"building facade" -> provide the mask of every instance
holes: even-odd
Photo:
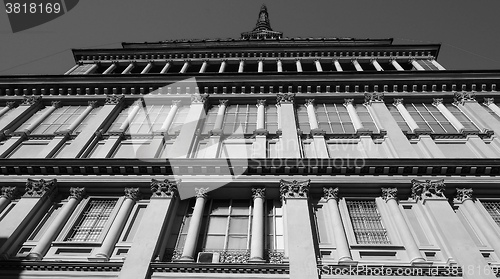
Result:
[[[74,49],[75,66],[62,75],[44,76],[0,76],[0,189],[0,278],[294,278],[425,278],[429,277],[495,278],[500,264],[500,192],[498,183],[500,150],[500,109],[496,102],[500,71],[449,71],[437,62],[440,45],[394,45],[391,39],[316,38],[287,38],[271,28],[266,6],[261,8],[255,29],[235,39],[166,41],[151,43],[124,43],[121,49]]]

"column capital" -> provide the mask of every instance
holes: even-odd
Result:
[[[0,197],[2,197],[7,199],[10,201],[12,201],[15,197],[17,193],[17,188],[15,187],[3,187],[1,188]]]
[[[35,180],[28,178],[27,181],[24,194],[23,197],[34,198],[39,198],[43,196],[47,193],[49,193],[53,191],[56,187],[57,181],[56,179],[47,180],[41,179],[39,180]]]
[[[196,198],[201,198],[206,199],[208,198],[208,194],[207,194],[209,190],[208,186],[207,188],[195,188]]]
[[[305,105],[307,107],[311,105],[314,105],[315,99],[306,99],[305,102],[304,106]]]
[[[172,106],[176,106],[179,107],[181,105],[182,101],[180,100],[173,100],[172,102]]]
[[[412,181],[412,191],[411,198],[416,200],[433,199],[444,199],[446,198],[444,194],[445,186],[444,179],[433,181],[429,180],[421,181],[413,179]]]
[[[253,199],[260,198],[264,199],[265,197],[265,188],[252,188],[252,195]]]
[[[337,186],[336,188],[330,187],[323,187],[324,199],[328,200],[333,199],[337,201],[339,200],[338,191],[339,193],[339,189]]]
[[[345,98],[344,101],[344,106],[353,105],[354,99],[350,98]]]
[[[397,188],[382,188],[382,197],[386,202],[390,200],[391,199],[397,200],[397,195],[398,191]]]
[[[93,101],[88,101],[88,106],[92,107],[93,109],[97,107],[98,105],[98,101],[96,100],[91,100]]]
[[[81,201],[85,195],[86,191],[85,192],[85,188],[81,187],[71,187],[70,189],[70,193],[69,198],[73,198],[79,201]]]
[[[51,102],[51,106],[52,106],[56,108],[60,108],[62,106],[62,102],[60,101],[53,101]]]
[[[257,100],[257,102],[256,106],[258,107],[261,106],[265,106],[266,102],[266,100],[264,99],[261,99]]]
[[[457,194],[456,192],[456,196],[454,200],[456,202],[463,202],[466,200],[474,200],[472,188],[456,188]]]
[[[494,104],[494,98],[492,97],[486,98],[485,96],[484,101],[484,103],[483,104],[487,106],[492,105],[490,104]]]
[[[399,105],[403,105],[403,98],[394,98],[394,102],[393,105],[395,106]]]
[[[178,190],[178,185],[180,182],[180,180],[170,181],[168,179],[162,180],[151,179],[151,185],[152,197],[150,198],[174,198],[177,196]]]
[[[432,105],[437,106],[443,103],[443,98],[433,98],[433,102]]]
[[[293,103],[294,101],[295,94],[293,93],[277,93],[277,103],[278,105],[290,103]]]
[[[139,188],[124,188],[125,198],[130,199],[134,201],[138,201],[140,198],[140,192]]]
[[[280,192],[281,198],[282,200],[290,198],[308,198],[308,194],[310,185],[310,180],[302,181],[292,180],[294,181],[287,181],[282,179],[281,181],[280,179]]]
[[[194,103],[205,103],[209,96],[208,94],[202,94],[196,93],[191,95],[191,102]]]
[[[136,106],[141,107],[145,107],[144,99],[142,98],[135,100],[131,106],[131,107]]]
[[[24,106],[30,106],[38,104],[41,102],[42,98],[41,96],[25,96],[21,104],[19,105]]]
[[[218,104],[219,107],[223,106],[227,106],[228,105],[228,101],[230,100],[225,99],[227,100],[219,100],[219,106]]]
[[[105,105],[116,105],[123,101],[126,98],[122,95],[107,95],[105,101]]]
[[[15,101],[10,101],[6,102],[6,107],[10,108],[8,109],[12,109],[16,107],[17,107],[17,102]]]
[[[384,94],[380,92],[369,92],[364,94],[365,98],[365,104],[370,105],[373,103],[383,103],[384,101]]]
[[[454,95],[454,104],[462,104],[462,105],[466,102],[474,102],[476,101],[475,97],[475,93],[471,92],[455,92]]]

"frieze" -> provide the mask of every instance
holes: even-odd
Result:
[[[41,179],[39,180],[35,180],[28,178],[25,189],[25,193],[24,193],[23,197],[31,197],[38,198],[43,196],[47,193],[51,192],[55,189],[57,181],[56,179],[48,180]]]
[[[436,181],[427,180],[423,181],[419,181],[414,179],[412,181],[412,191],[411,198],[415,200],[432,199],[441,199],[446,198],[444,194],[445,186],[444,179]]]
[[[308,196],[309,189],[310,185],[310,180],[302,181],[292,180],[294,181],[287,181],[282,179],[281,181],[280,179],[280,195],[282,199],[295,198],[307,198]]]
[[[152,194],[151,198],[173,198],[177,196],[178,190],[178,185],[180,181],[181,180],[171,181],[167,179],[163,180],[152,179],[151,182],[151,188]]]

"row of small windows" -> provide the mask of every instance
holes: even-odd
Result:
[[[199,61],[181,61],[141,63],[130,63],[120,62],[112,63],[86,64],[80,65],[67,74],[75,75],[90,74],[165,74],[180,73],[191,74],[214,73],[253,73],[262,72],[266,73],[277,72],[328,72],[351,71],[403,71],[426,70],[440,70],[432,61],[423,60],[407,61],[381,61],[375,62],[367,60],[355,60],[351,61],[339,60],[332,61],[320,60],[263,60],[259,61],[247,60],[241,62],[237,60],[229,60],[227,61],[211,61],[207,62]]]

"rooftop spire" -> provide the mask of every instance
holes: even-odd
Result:
[[[260,39],[264,38],[268,39],[281,38],[283,33],[281,32],[273,31],[270,25],[269,16],[267,10],[266,4],[263,4],[260,10],[258,20],[256,26],[253,31],[241,33],[242,39]]]

